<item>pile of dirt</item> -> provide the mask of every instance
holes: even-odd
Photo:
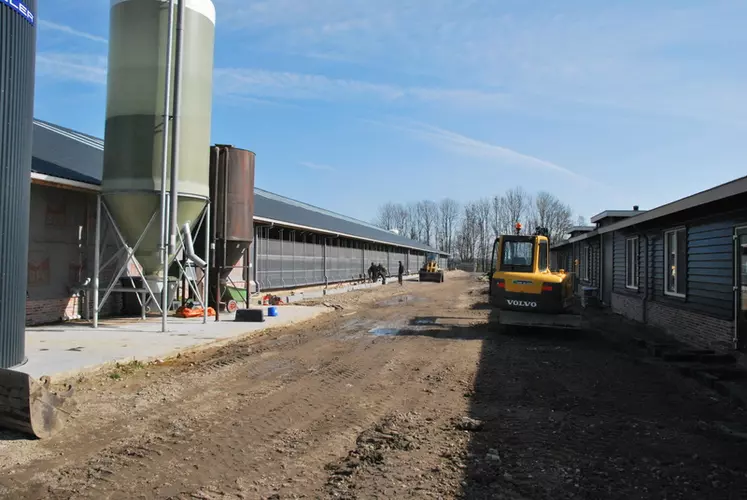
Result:
[[[355,489],[355,475],[363,469],[378,469],[380,473],[387,455],[397,451],[411,451],[417,447],[417,437],[409,432],[415,430],[413,425],[419,415],[411,413],[403,415],[389,415],[370,428],[358,435],[356,442],[356,448],[349,452],[345,458],[334,463],[327,464],[325,468],[330,474],[327,483],[327,493],[336,497],[345,497],[351,490]]]

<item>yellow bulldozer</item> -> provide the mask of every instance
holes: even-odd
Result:
[[[489,287],[490,302],[499,310],[499,321],[501,325],[574,329],[581,329],[581,315],[570,312],[573,302],[573,289],[572,276],[561,269],[556,272],[550,271],[550,249],[549,231],[545,228],[538,228],[533,235],[521,235],[522,224],[516,223],[515,234],[502,235],[495,239],[491,260]]]
[[[438,256],[434,253],[428,253],[423,266],[419,271],[419,281],[424,282],[436,282],[440,283],[444,282],[444,271],[438,266]]]

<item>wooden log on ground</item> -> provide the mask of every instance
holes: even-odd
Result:
[[[49,377],[43,377],[37,381],[24,373],[0,368],[0,428],[13,430],[42,439],[51,437],[63,427],[68,414],[62,408],[68,398],[72,397],[74,390],[70,385],[64,393],[58,394],[51,391]]]

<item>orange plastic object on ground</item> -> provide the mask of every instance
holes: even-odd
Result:
[[[202,306],[198,306],[191,308],[184,306],[180,306],[175,313],[175,316],[185,318],[204,317],[204,310]],[[208,307],[207,312],[208,316],[215,316],[215,311],[212,307]]]
[[[285,303],[281,298],[275,295],[269,294],[268,294],[263,297],[262,304],[265,305],[284,305]]]

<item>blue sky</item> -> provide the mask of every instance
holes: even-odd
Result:
[[[388,200],[402,202],[450,197],[463,201],[498,194],[519,184],[529,191],[549,190],[586,217],[606,209],[651,208],[746,174],[747,148],[747,1],[611,0],[518,1],[505,0],[215,0],[217,15],[212,141],[246,148],[257,152],[257,186],[365,220],[373,218],[378,205]],[[40,4],[35,116],[103,138],[109,1],[57,0]]]

